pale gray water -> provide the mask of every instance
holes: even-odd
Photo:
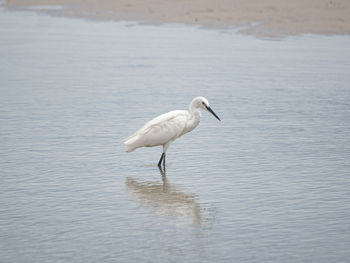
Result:
[[[350,36],[306,36],[277,40],[264,40],[223,30],[207,30],[181,26],[146,26],[123,23],[89,21],[46,16],[28,12],[9,12],[0,10],[0,174],[0,262],[347,262],[350,256]],[[199,128],[170,145],[168,156],[167,179],[163,182],[156,165],[161,152],[160,148],[142,149],[126,154],[121,141],[154,116],[175,109],[186,109],[192,98],[199,95],[206,96],[222,122],[204,112]]]

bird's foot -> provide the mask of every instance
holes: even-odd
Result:
[[[162,165],[158,165],[159,170],[163,178],[164,177],[166,176],[166,170],[164,165],[162,168]]]

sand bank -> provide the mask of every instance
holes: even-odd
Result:
[[[197,0],[84,0],[6,0],[5,5],[9,8],[26,8],[30,6],[37,6],[44,10],[60,15],[85,17],[110,20],[140,21],[146,23],[179,23],[199,25],[209,27],[238,27],[248,25],[253,25],[240,30],[245,33],[264,36],[276,36],[306,34],[350,34],[350,0],[296,0],[292,1],[282,0]],[[51,9],[48,7],[57,5],[64,5],[63,9]]]

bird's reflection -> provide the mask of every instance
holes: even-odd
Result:
[[[195,194],[187,193],[183,191],[177,186],[169,182],[166,176],[165,171],[161,170],[162,177],[162,181],[140,181],[130,177],[127,177],[125,184],[129,193],[136,197],[141,204],[152,208],[155,214],[163,216],[169,216],[174,218],[178,222],[191,222],[194,224],[201,225],[208,221],[200,205]]]

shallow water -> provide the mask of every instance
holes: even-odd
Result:
[[[350,89],[350,36],[305,36],[275,40],[266,40],[237,34],[229,30],[207,30],[178,25],[166,26],[147,26],[128,23],[100,22],[39,15],[29,12],[11,12],[0,10],[0,171],[0,262],[300,262],[346,262],[350,255]],[[192,98],[199,95],[207,97],[216,113],[222,118],[221,122],[204,112],[200,126],[171,145],[167,155],[167,178],[161,176],[156,165],[161,153],[161,148],[141,149],[129,154],[125,153],[122,140],[151,118],[172,109],[186,109]]]

